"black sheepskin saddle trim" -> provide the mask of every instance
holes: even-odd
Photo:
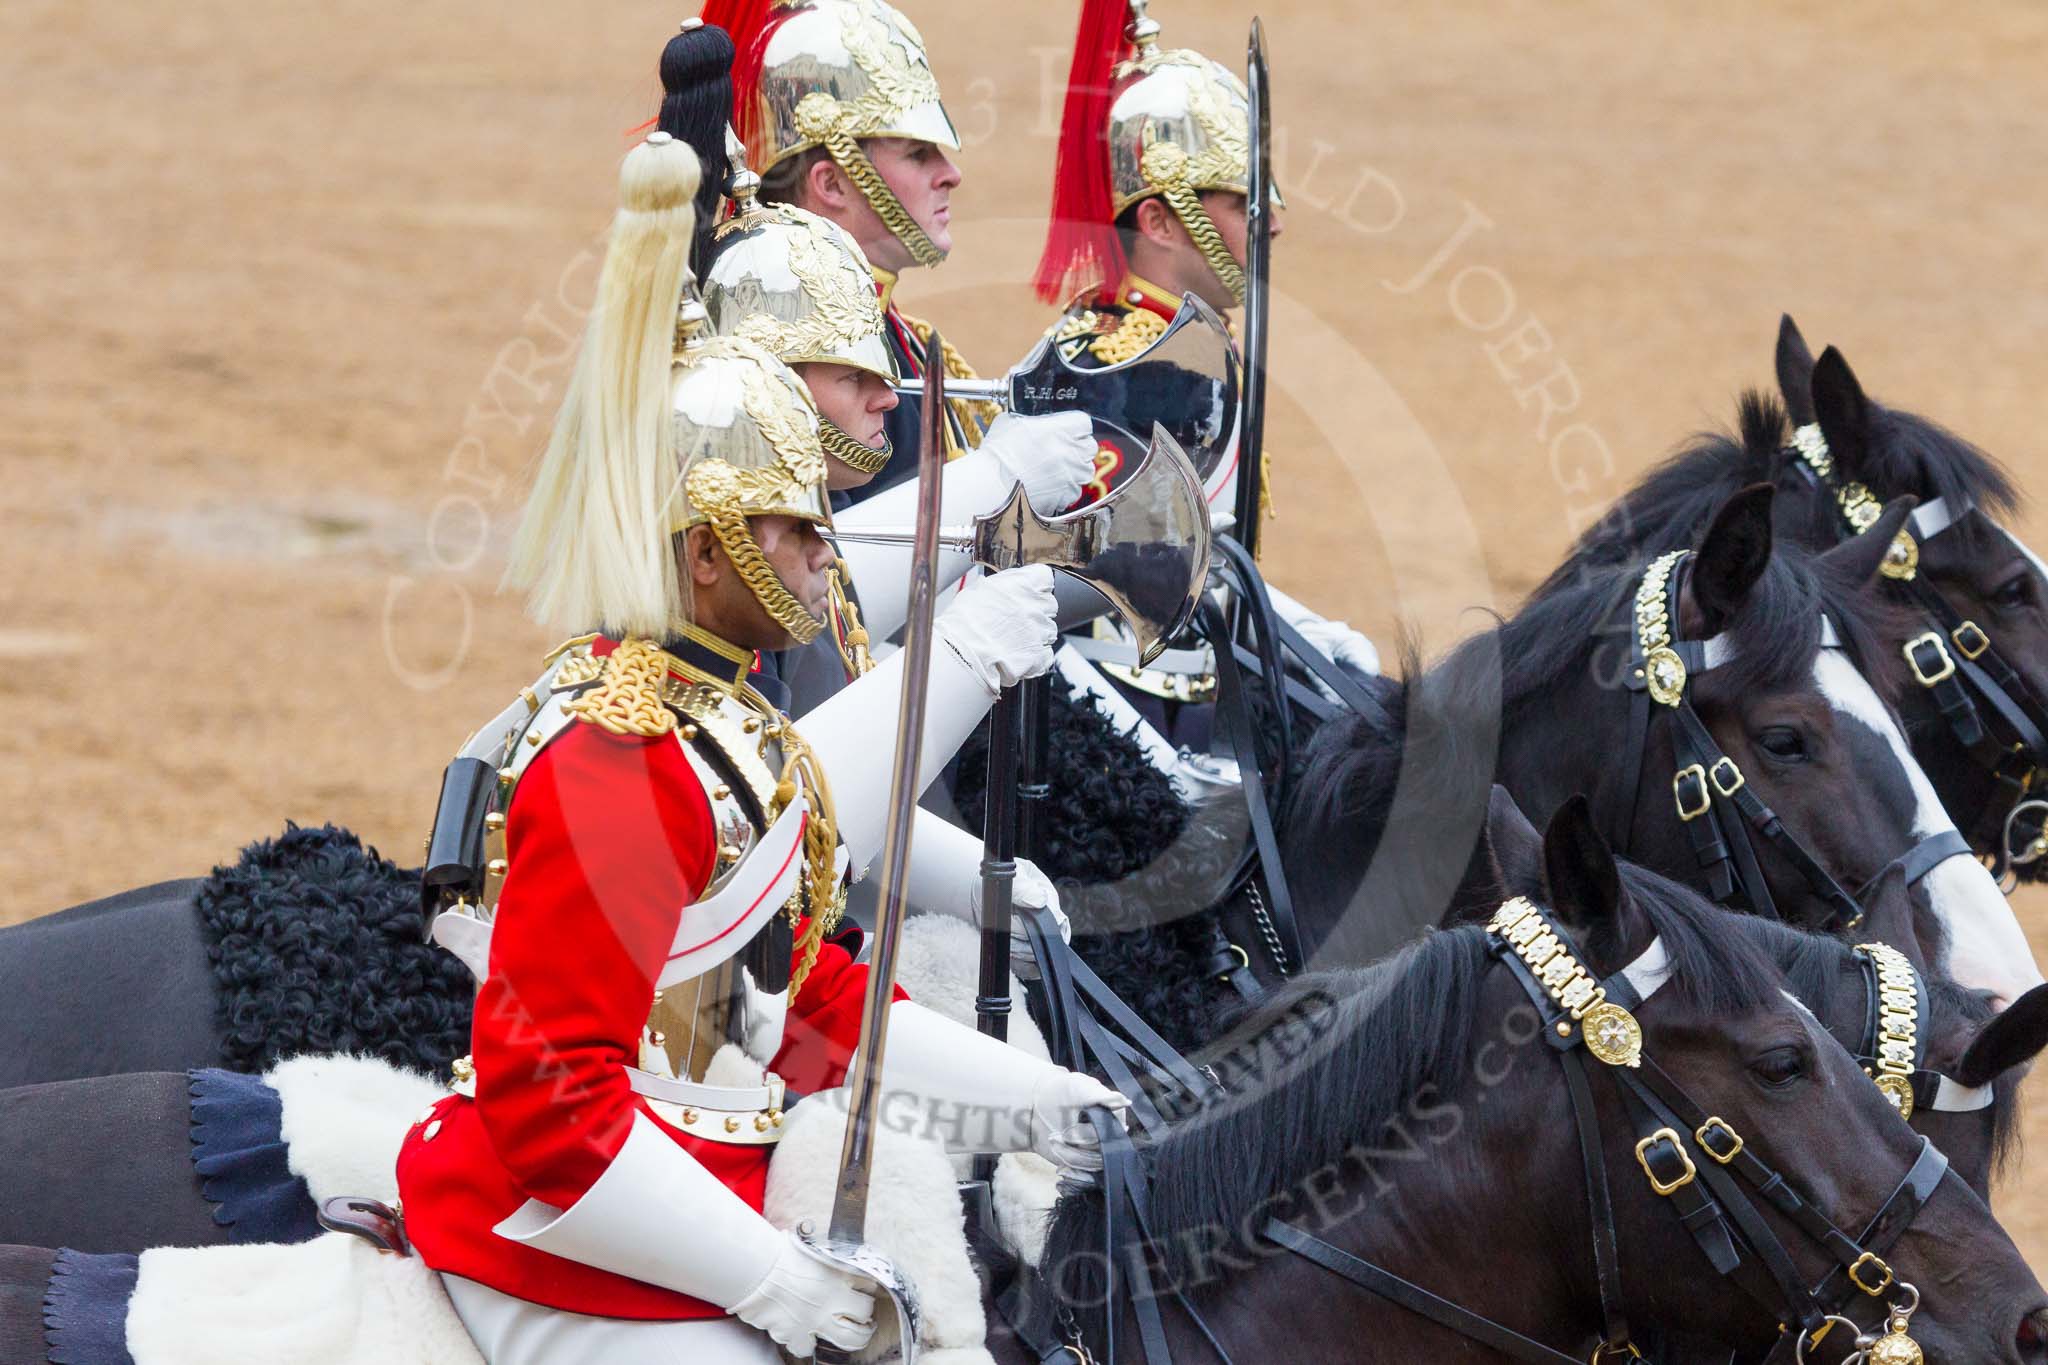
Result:
[[[1050,798],[1046,805],[1041,869],[1059,885],[1062,903],[1073,925],[1075,951],[1112,989],[1173,1044],[1189,1048],[1209,1037],[1225,996],[1206,970],[1216,903],[1225,895],[1243,835],[1222,812],[1194,812],[1136,739],[1055,674],[1048,709]],[[961,750],[953,788],[966,826],[979,829],[985,808],[989,724],[985,720]]]
[[[194,897],[217,990],[223,1065],[230,1070],[259,1073],[294,1055],[343,1051],[369,1055],[428,1074],[444,1074],[451,1060],[468,1051],[474,987],[467,971],[453,955],[423,940],[417,870],[400,869],[345,828],[288,826],[281,836],[246,846],[235,865],[215,868]]]

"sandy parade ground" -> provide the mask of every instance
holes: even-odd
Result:
[[[344,823],[405,862],[419,849],[444,761],[531,674],[549,640],[493,589],[524,482],[562,389],[629,130],[653,112],[658,48],[686,10],[623,4],[253,6],[196,0],[168,9],[17,0],[0,11],[5,231],[0,238],[0,726],[0,924],[212,865],[290,820]],[[1615,494],[1688,431],[1731,420],[1738,389],[1767,381],[1779,312],[1843,348],[1875,395],[1943,420],[2003,459],[2030,493],[2048,493],[2033,387],[2048,358],[2041,225],[2048,215],[2048,114],[2039,103],[2048,13],[2033,7],[1464,3],[1377,7],[1297,0],[1267,10],[1288,226],[1276,253],[1273,580],[1385,643],[1406,627],[1434,654],[1522,596]],[[1008,366],[1048,320],[1025,286],[1040,237],[1073,8],[912,4],[965,140],[952,263],[900,290],[988,373]],[[1235,57],[1249,12],[1223,0],[1159,0],[1167,40]],[[2048,1267],[2048,1209],[2037,1156],[2007,1173],[1998,1208],[2036,1265]],[[2039,954],[2048,957],[2048,896],[2020,902]],[[2035,1081],[2029,1136],[2048,1141],[2048,1082]],[[2048,548],[2048,517],[2015,528]]]

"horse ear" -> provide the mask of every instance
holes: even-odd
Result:
[[[1839,476],[1843,482],[1859,482],[1870,442],[1871,406],[1861,386],[1843,355],[1830,345],[1811,369],[1811,395],[1813,415],[1802,420],[1818,423]]]
[[[1485,838],[1503,875],[1505,892],[1510,895],[1531,890],[1540,885],[1543,874],[1543,838],[1503,786],[1495,784],[1490,791]]]
[[[1773,546],[1772,518],[1775,490],[1771,484],[1755,484],[1736,491],[1721,505],[1700,542],[1689,584],[1691,598],[1701,617],[1696,633],[1707,636],[1718,634],[1739,613],[1769,564]]]
[[[1896,538],[1917,504],[1917,497],[1906,495],[1894,499],[1885,506],[1881,515],[1864,533],[1852,537],[1825,553],[1823,560],[1841,573],[1846,581],[1853,584],[1867,584],[1875,578]]]
[[[1589,931],[1593,937],[1607,938],[1620,929],[1618,921],[1623,908],[1623,894],[1613,852],[1594,824],[1586,796],[1574,793],[1553,815],[1542,843],[1548,899],[1552,912],[1570,928]]]
[[[2008,1008],[1986,1023],[1970,1044],[1958,1066],[1955,1079],[1965,1086],[1981,1086],[2015,1067],[2028,1063],[2048,1045],[2048,984],[2031,988]]]
[[[1815,421],[1813,387],[1814,359],[1802,334],[1791,316],[1785,313],[1781,317],[1775,361],[1778,384],[1788,413],[1795,425],[1803,425]]]

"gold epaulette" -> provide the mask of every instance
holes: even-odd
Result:
[[[949,405],[964,431],[971,433],[971,443],[978,443],[979,434],[1002,412],[998,405],[988,402],[964,400],[949,400]],[[980,377],[950,341],[942,341],[946,377],[960,379],[972,379]],[[928,344],[932,326],[929,322],[899,311],[899,315],[921,345]]]
[[[1085,345],[1088,352],[1107,365],[1118,364],[1142,354],[1164,335],[1168,322],[1149,310],[1140,308],[1114,311],[1101,311],[1083,308],[1066,314],[1054,327],[1054,341],[1069,342],[1084,337],[1093,338]]]
[[[601,661],[595,686],[562,706],[564,713],[613,733],[653,737],[670,733],[677,725],[676,715],[664,702],[664,687],[669,674],[670,655],[645,638],[629,637]]]

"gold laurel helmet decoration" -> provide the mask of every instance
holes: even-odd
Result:
[[[1117,69],[1120,88],[1111,105],[1108,134],[1113,215],[1120,215],[1138,200],[1157,195],[1172,208],[1214,273],[1241,304],[1246,290],[1242,266],[1231,254],[1198,195],[1204,190],[1249,193],[1249,100],[1243,81],[1223,65],[1191,50],[1157,47],[1158,25],[1143,15],[1144,4],[1133,4],[1135,19],[1128,31],[1137,46],[1136,55]],[[1274,204],[1285,207],[1276,187]]]
[[[944,105],[919,32],[903,14],[881,0],[806,0],[776,26],[765,47],[758,95],[761,115],[753,159],[764,174],[785,159],[814,147],[824,147],[920,265],[937,266],[945,255],[914,220],[859,146],[860,138],[894,137],[926,142],[957,152],[960,141]]]
[[[703,298],[715,332],[752,341],[788,365],[826,361],[867,371],[893,383],[898,378],[885,338],[884,317],[867,262],[851,235],[836,224],[789,204],[757,205],[719,228],[716,253],[706,273]]]
[[[740,337],[692,337],[679,352],[673,390],[676,447],[683,471],[680,501],[669,527],[675,533],[708,523],[737,571],[770,616],[800,644],[814,639],[823,626],[790,592],[760,551],[747,518],[778,514],[829,526],[830,516],[824,481],[825,459],[810,398],[797,377],[768,351]]]

